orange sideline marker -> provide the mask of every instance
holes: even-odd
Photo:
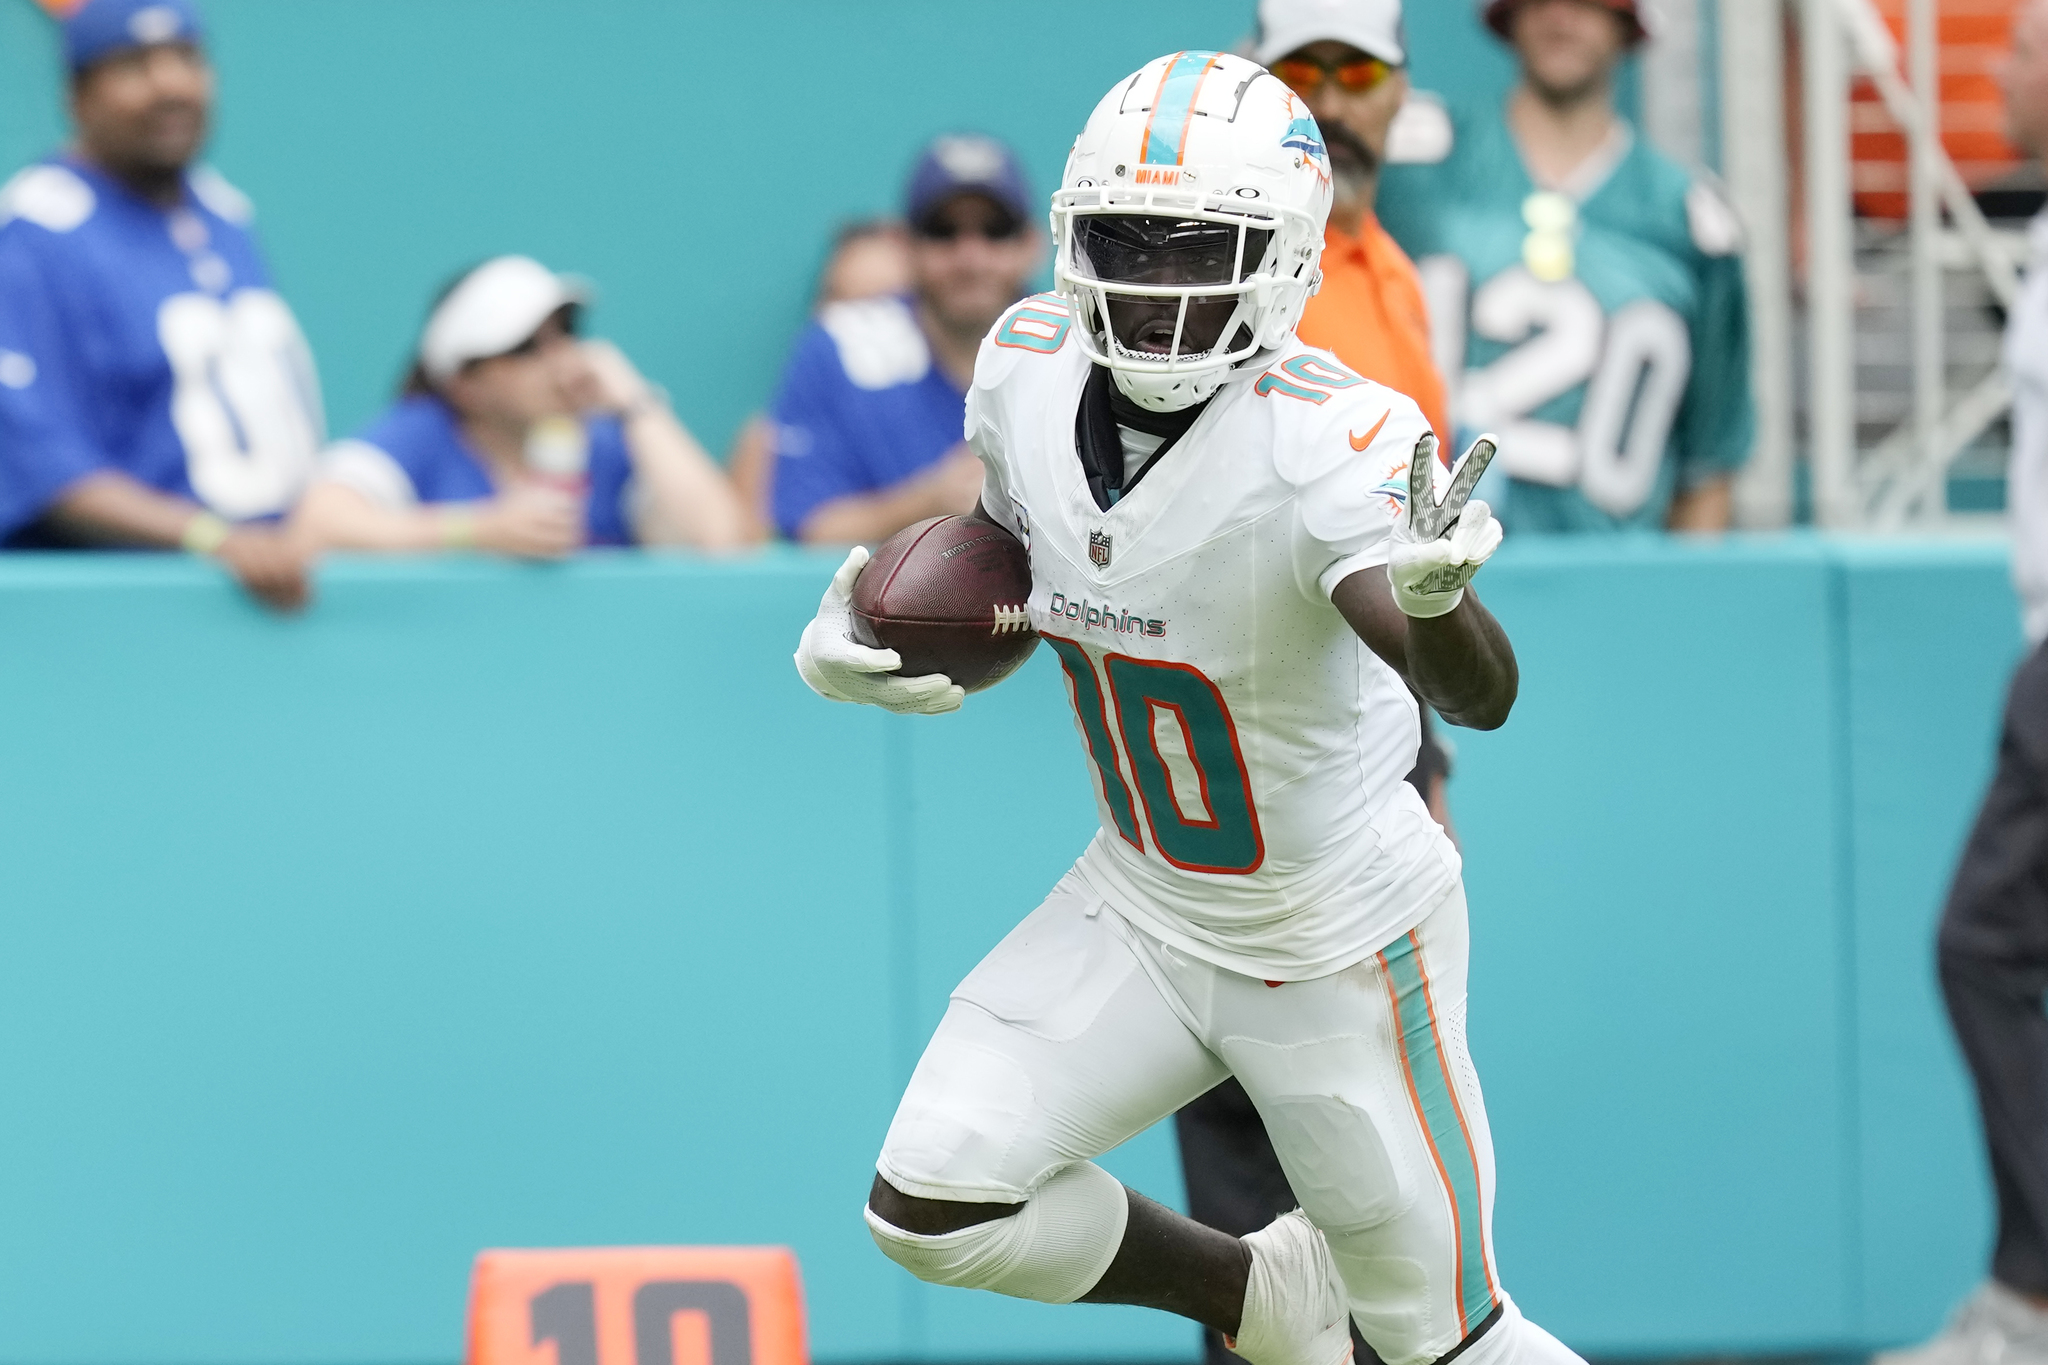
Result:
[[[808,1365],[802,1297],[797,1262],[788,1248],[651,1247],[544,1250],[488,1250],[478,1254],[473,1273],[466,1365]]]

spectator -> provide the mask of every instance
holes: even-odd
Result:
[[[1305,342],[1331,351],[1352,370],[1414,398],[1445,443],[1452,439],[1444,384],[1432,357],[1427,309],[1415,266],[1377,221],[1373,208],[1391,127],[1409,89],[1400,0],[1261,0],[1252,56],[1295,89],[1317,122],[1330,159],[1334,193],[1322,259],[1323,287],[1309,303],[1297,333]]]
[[[669,544],[721,550],[746,543],[747,519],[728,481],[622,353],[608,343],[574,338],[583,289],[528,258],[508,255],[476,267],[448,290],[429,314],[404,396],[360,434],[329,449],[293,523],[308,543],[323,547],[396,551],[475,548],[528,558],[562,557],[585,545]]]
[[[939,137],[920,157],[906,193],[912,288],[909,296],[830,304],[798,340],[773,411],[777,443],[773,497],[775,520],[785,536],[812,542],[877,541],[926,516],[973,510],[981,489],[981,466],[963,442],[964,397],[980,342],[1002,312],[1021,296],[1042,255],[1042,239],[1032,222],[1032,198],[1011,151],[986,136]]]
[[[1947,1329],[1925,1345],[1877,1357],[1883,1365],[2035,1365],[2048,1360],[2048,1020],[2042,1009],[2048,985],[2048,646],[2048,353],[2048,212],[2042,213],[2029,230],[2030,265],[2011,312],[2004,356],[2014,392],[2010,477],[2015,575],[2032,652],[2010,685],[1994,777],[1951,885],[1938,936],[1938,974],[1950,1018],[1976,1089],[1998,1211],[1989,1277],[1955,1314]],[[2048,0],[2028,0],[2013,16],[2013,53],[2003,73],[2009,138],[2027,156],[2048,161]]]
[[[1405,158],[1427,163],[1389,166],[1378,207],[1386,227],[1422,266],[1445,371],[1459,375],[1452,416],[1464,435],[1490,429],[1502,437],[1497,488],[1484,488],[1509,530],[1722,529],[1729,524],[1731,474],[1748,456],[1753,427],[1739,225],[1716,189],[1643,143],[1613,108],[1615,70],[1647,31],[1635,0],[1489,0],[1484,20],[1515,49],[1521,76],[1505,107],[1457,113]]]
[[[910,289],[910,266],[905,232],[896,221],[885,219],[869,219],[849,224],[837,233],[813,294],[813,313],[835,302],[902,295]],[[764,538],[773,522],[772,499],[775,426],[766,414],[758,413],[746,420],[729,453],[727,472],[756,525],[755,539]]]
[[[202,21],[188,0],[89,0],[62,24],[75,140],[69,148],[17,174],[0,193],[0,543],[9,548],[100,546],[181,548],[217,559],[260,599],[277,608],[298,608],[309,593],[309,558],[273,522],[299,494],[323,437],[323,416],[310,352],[251,235],[249,202],[216,173],[195,163],[210,126],[215,79],[202,46]]]

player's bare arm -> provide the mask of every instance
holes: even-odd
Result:
[[[1466,585],[1499,543],[1502,534],[1486,503],[1469,497],[1497,447],[1491,437],[1481,437],[1453,469],[1449,488],[1439,502],[1432,487],[1436,447],[1434,435],[1423,436],[1410,463],[1410,494],[1395,533],[1389,564],[1362,570],[1343,579],[1332,594],[1332,603],[1373,651],[1404,677],[1417,694],[1451,724],[1489,730],[1504,724],[1518,693],[1519,669],[1505,631]]]
[[[1386,568],[1378,567],[1357,572],[1338,584],[1332,602],[1368,646],[1406,679],[1419,695],[1448,723],[1488,731],[1504,723],[1518,695],[1519,673],[1512,645],[1498,621],[1469,590],[1457,608],[1441,617],[1421,619],[1408,617],[1393,604]]]

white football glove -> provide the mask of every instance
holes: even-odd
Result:
[[[794,659],[801,677],[815,693],[830,700],[879,706],[898,714],[938,714],[959,709],[965,692],[942,673],[903,678],[894,672],[903,663],[897,651],[866,647],[850,637],[852,586],[871,556],[866,548],[856,546],[836,572],[821,601],[817,616],[805,627]]]
[[[1410,463],[1410,490],[1406,510],[1394,527],[1388,567],[1393,597],[1400,609],[1410,617],[1433,618],[1457,608],[1467,583],[1501,543],[1502,530],[1485,501],[1469,501],[1471,493],[1498,448],[1496,437],[1481,435],[1453,468],[1451,481],[1441,504],[1434,499],[1433,475],[1438,440],[1428,432],[1417,443]]]

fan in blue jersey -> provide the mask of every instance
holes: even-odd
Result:
[[[325,548],[407,552],[475,548],[524,558],[558,558],[587,545],[663,544],[732,549],[749,539],[750,522],[729,481],[671,412],[666,399],[613,344],[574,335],[586,289],[525,256],[502,256],[468,271],[439,298],[422,332],[415,364],[400,400],[354,437],[333,445],[293,516],[293,526],[307,542]]]
[[[1731,475],[1748,456],[1753,428],[1746,312],[1737,219],[1711,184],[1650,148],[1612,107],[1613,74],[1629,49],[1648,36],[1634,0],[1491,0],[1484,17],[1520,58],[1521,79],[1505,107],[1454,111],[1432,162],[1388,168],[1377,203],[1382,222],[1422,269],[1442,369],[1454,384],[1454,422],[1462,429],[1495,431],[1502,437],[1496,469],[1508,475],[1501,515],[1508,530],[1719,529],[1729,524]]]
[[[1043,253],[1022,171],[1010,149],[983,135],[950,135],[937,138],[919,158],[906,193],[912,289],[908,296],[847,300],[827,305],[801,335],[788,362],[773,410],[776,435],[772,514],[781,532],[792,539],[825,543],[877,542],[923,517],[972,510],[981,491],[981,468],[964,441],[965,394],[982,340],[1007,308],[1020,298]]]
[[[63,25],[76,139],[68,149],[16,174],[0,192],[0,543],[10,548],[89,545],[182,548],[218,558],[255,594],[276,607],[298,607],[308,592],[307,555],[272,524],[297,496],[323,437],[323,418],[311,356],[294,317],[276,291],[249,227],[249,203],[218,175],[194,163],[208,131],[214,82],[189,0],[88,0]]]

